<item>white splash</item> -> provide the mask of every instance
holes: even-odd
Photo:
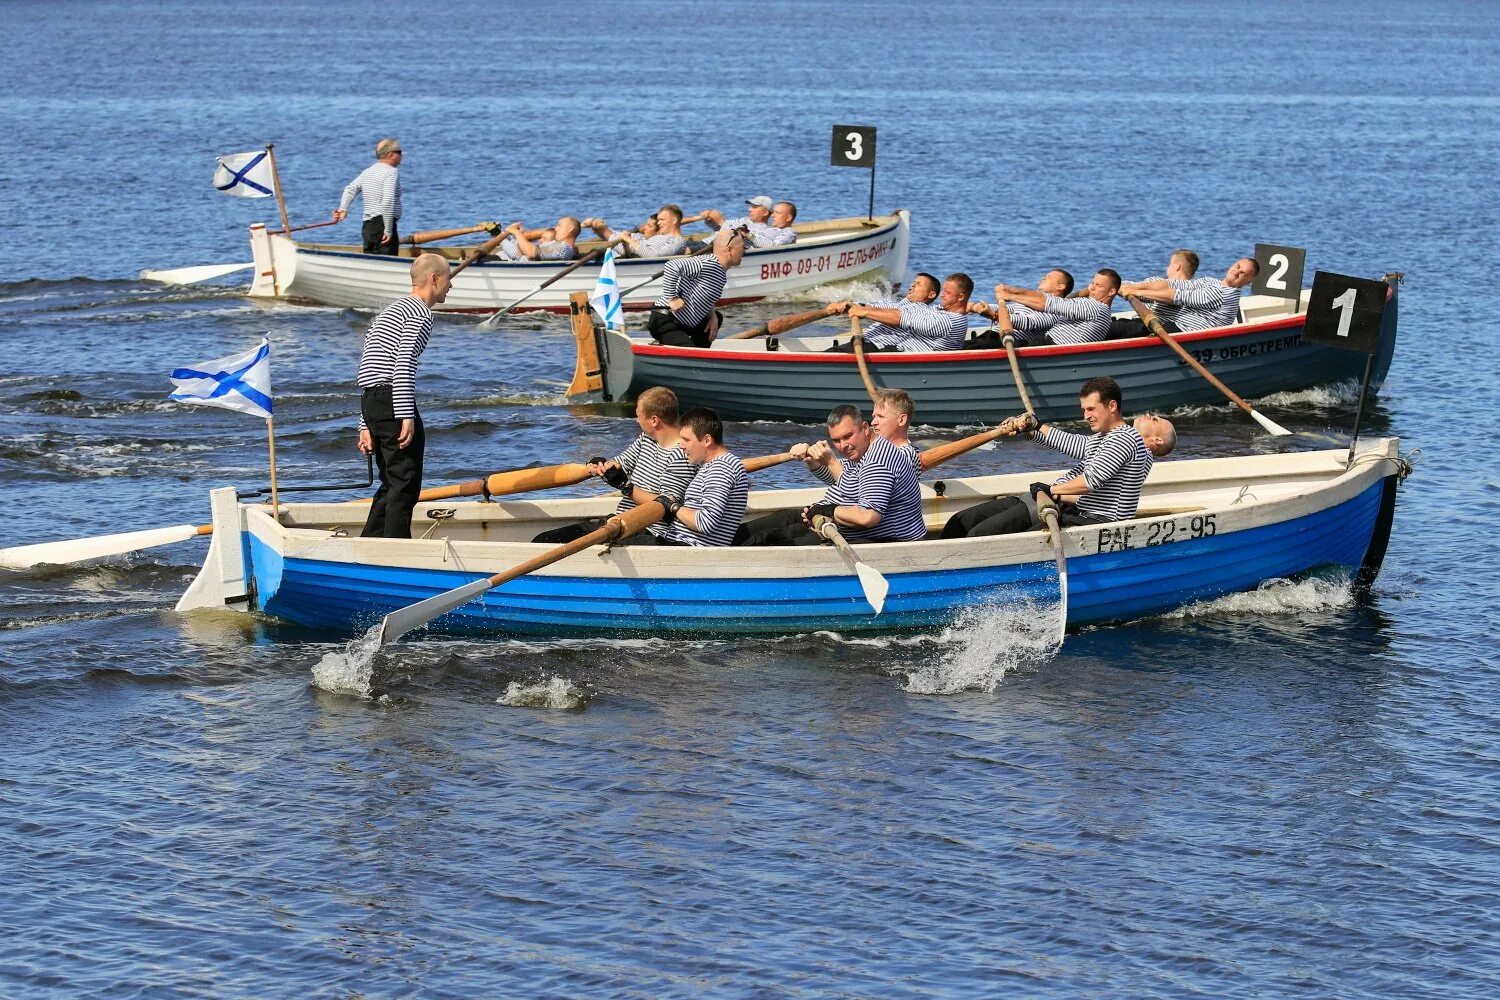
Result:
[[[315,687],[328,692],[367,698],[372,696],[371,682],[375,657],[379,649],[379,625],[340,648],[328,653],[312,668],[312,681]]]
[[[1355,599],[1347,580],[1331,580],[1314,577],[1298,581],[1279,579],[1266,580],[1254,591],[1230,594],[1216,599],[1192,603],[1162,616],[1169,619],[1193,618],[1221,614],[1278,614],[1334,610],[1350,606]]]
[[[511,681],[504,693],[496,699],[496,703],[514,707],[557,709],[575,709],[583,707],[588,699],[585,692],[570,681],[561,677],[553,677],[540,683],[527,685]]]
[[[949,695],[969,690],[991,693],[1010,670],[1025,665],[1040,665],[1057,653],[1059,605],[1022,598],[1004,600],[969,611],[938,637],[944,648],[935,658],[908,675],[904,690],[918,694]]]

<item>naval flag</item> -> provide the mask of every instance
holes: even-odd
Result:
[[[270,351],[268,340],[263,338],[258,346],[242,354],[175,369],[170,376],[177,388],[167,397],[173,401],[225,408],[268,419],[272,418],[272,402],[269,359]]]
[[[599,315],[607,328],[624,329],[622,305],[616,273],[614,251],[612,247],[605,252],[599,277],[588,299],[591,305]]]
[[[270,197],[273,193],[274,183],[267,150],[263,149],[218,157],[214,180],[215,189],[232,196],[251,198]]]

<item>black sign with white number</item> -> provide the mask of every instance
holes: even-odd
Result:
[[[833,129],[831,162],[834,166],[874,168],[876,153],[876,128],[872,126],[846,125],[835,125]]]
[[[1256,243],[1254,258],[1259,266],[1259,270],[1253,282],[1252,294],[1265,295],[1296,301],[1300,299],[1305,263],[1305,248]]]
[[[1384,310],[1387,302],[1388,286],[1384,281],[1354,277],[1320,271],[1315,272],[1303,335],[1303,342],[1332,346],[1373,354],[1378,348]]]

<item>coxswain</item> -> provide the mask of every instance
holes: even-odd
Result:
[[[653,304],[648,322],[648,331],[657,342],[670,346],[708,348],[715,339],[722,317],[714,308],[725,288],[729,269],[741,262],[745,248],[744,236],[738,231],[725,228],[715,234],[710,253],[674,259],[667,264],[663,276],[661,293]]]
[[[341,222],[346,216],[355,196],[360,194],[363,206],[362,251],[368,254],[397,255],[399,250],[398,224],[402,213],[399,169],[403,155],[402,147],[396,138],[383,138],[375,147],[376,162],[364,170],[344,189],[339,206],[331,213],[334,222]]]

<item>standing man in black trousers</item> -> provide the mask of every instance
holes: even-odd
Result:
[[[358,442],[360,453],[375,455],[381,479],[362,533],[364,537],[410,538],[411,513],[420,495],[425,434],[414,396],[414,376],[417,363],[429,340],[433,320],[432,307],[444,301],[451,282],[449,262],[439,254],[423,253],[411,265],[412,291],[384,309],[368,329],[356,380],[363,391]]]

